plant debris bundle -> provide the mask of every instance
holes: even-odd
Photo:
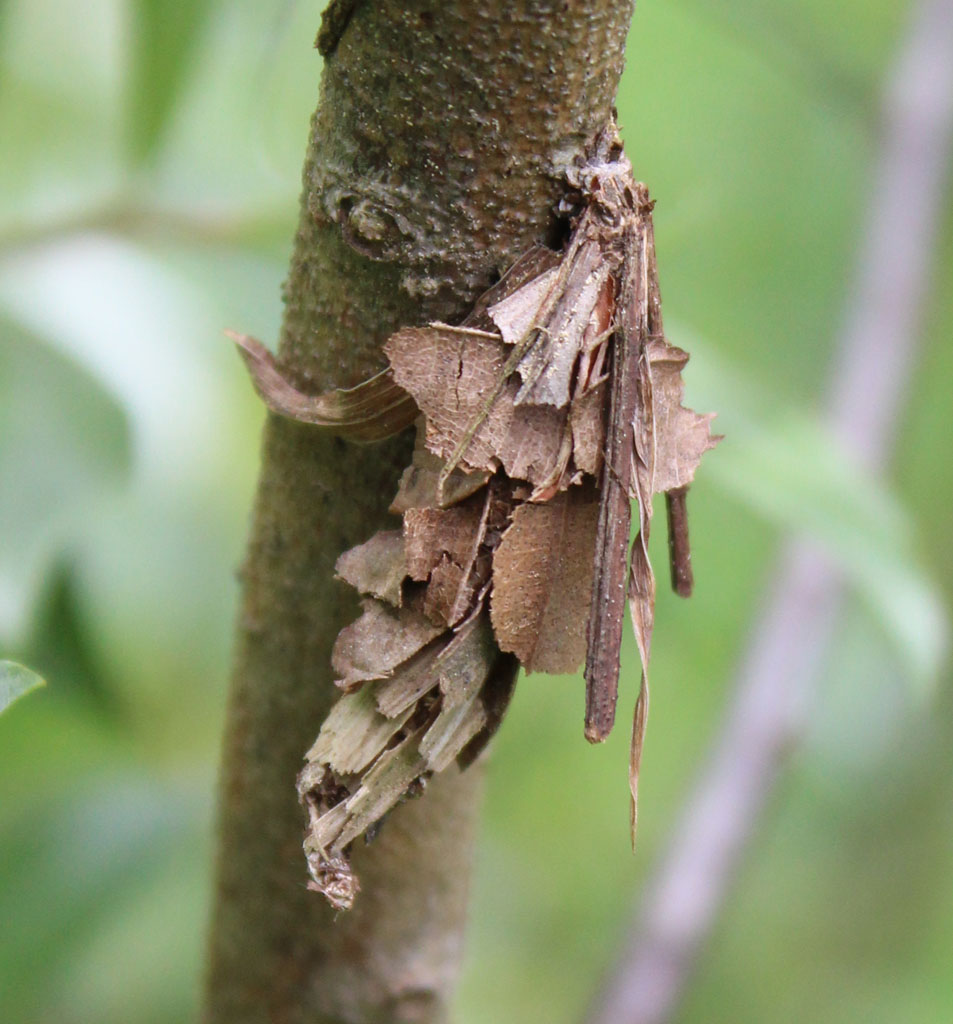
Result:
[[[417,421],[417,445],[390,509],[402,517],[402,529],[381,532],[339,558],[336,573],[363,596],[363,615],[338,635],[331,660],[343,693],[322,726],[297,783],[309,820],[304,846],[314,888],[339,909],[349,909],[359,887],[347,854],[356,838],[371,835],[394,804],[421,791],[429,776],[455,762],[464,767],[478,755],[502,720],[520,664],[529,672],[572,673],[585,663],[587,740],[605,740],[614,722],[625,602],[627,598],[643,668],[629,760],[634,837],[638,773],[648,705],[648,668],[656,584],[647,554],[653,493],[666,493],[673,587],[686,597],[692,586],[684,498],[702,454],[716,443],[709,420],[682,406],[685,352],[668,344],[663,335],[649,197],[646,187],[634,180],[614,125],[608,126],[570,177],[573,228],[562,254],[537,246],[523,255],[458,327],[442,324],[398,330],[384,345],[390,368],[356,388],[308,397],[283,378],[272,356],[254,339],[235,335],[260,395],[273,411],[365,442],[388,436]],[[637,509],[637,536],[629,554],[632,501]]]

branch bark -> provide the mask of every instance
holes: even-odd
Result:
[[[739,671],[733,704],[636,912],[630,938],[588,1015],[588,1024],[663,1024],[673,1018],[731,887],[773,787],[807,723],[816,671],[826,650],[843,600],[843,580],[828,555],[806,537],[793,537],[785,545],[765,607]],[[884,470],[895,440],[898,419],[913,367],[921,309],[929,282],[934,238],[941,216],[953,140],[953,0],[920,0],[886,87],[882,111],[883,132],[854,288],[834,356],[826,413],[833,433],[859,463],[874,472]]]
[[[326,60],[305,166],[301,216],[285,292],[286,308],[278,356],[297,387],[314,392],[353,385],[381,367],[380,344],[399,326],[459,318],[494,277],[535,241],[551,241],[566,167],[609,117],[619,78],[633,0],[596,0],[570,5],[554,0],[351,3],[332,4],[338,17],[321,40]],[[479,769],[435,777],[425,796],[394,811],[377,842],[354,855],[363,888],[353,912],[335,921],[324,900],[306,891],[301,839],[303,820],[293,785],[301,759],[335,697],[329,654],[337,631],[358,612],[354,601],[332,577],[337,554],[379,530],[409,452],[407,439],[362,449],[288,421],[269,418],[264,432],[261,474],[247,556],[221,779],[219,845],[205,1016],[208,1023],[442,1021],[459,962],[479,781]]]

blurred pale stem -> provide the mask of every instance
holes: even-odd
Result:
[[[672,1018],[693,976],[695,966],[730,889],[776,779],[807,725],[814,682],[843,599],[843,584],[832,561],[809,539],[795,536],[785,546],[762,614],[739,672],[735,696],[713,748],[652,878],[647,884],[622,956],[598,995],[587,1019],[590,1024],[663,1024]],[[941,220],[953,133],[953,0],[925,0],[914,8],[912,23],[886,85],[882,114],[882,138],[853,291],[833,359],[827,409],[832,432],[856,460],[877,471],[888,463],[915,359],[922,302],[928,291],[936,227]]]

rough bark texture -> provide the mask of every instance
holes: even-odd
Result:
[[[380,345],[394,329],[438,319],[458,321],[495,276],[535,241],[554,241],[556,205],[565,188],[563,169],[608,118],[618,83],[633,0],[559,0],[404,2],[365,0],[355,5],[327,59],[305,167],[301,218],[288,279],[280,358],[297,385],[313,392],[354,384],[382,366]],[[442,773],[423,797],[394,811],[377,841],[354,856],[363,887],[354,911],[335,920],[324,900],[306,891],[301,842],[303,819],[293,784],[303,756],[336,695],[330,667],[330,648],[339,629],[357,614],[356,603],[332,574],[337,555],[387,525],[386,509],[410,452],[407,438],[364,449],[288,421],[270,418],[265,429],[260,483],[243,579],[244,589],[222,771],[219,850],[205,1021],[217,1023],[441,1021],[458,967],[479,782],[478,771]]]

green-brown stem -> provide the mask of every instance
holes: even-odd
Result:
[[[495,276],[535,241],[553,240],[566,167],[610,117],[633,0],[556,0],[405,2],[366,0],[357,5],[326,65],[304,172],[302,213],[285,293],[286,309],[279,354],[286,372],[303,391],[352,386],[381,367],[380,344],[399,326],[459,319]],[[301,841],[303,817],[295,796],[294,776],[335,695],[329,655],[337,631],[357,613],[352,598],[332,577],[336,556],[380,528],[410,448],[408,438],[360,448],[309,427],[271,417],[264,433],[261,475],[247,559],[221,782],[219,851],[205,1019],[209,1024],[440,1021],[458,967],[479,782],[477,769],[436,777],[424,797],[394,811],[377,841],[354,856],[363,887],[354,911],[335,920],[322,898],[306,891]]]

